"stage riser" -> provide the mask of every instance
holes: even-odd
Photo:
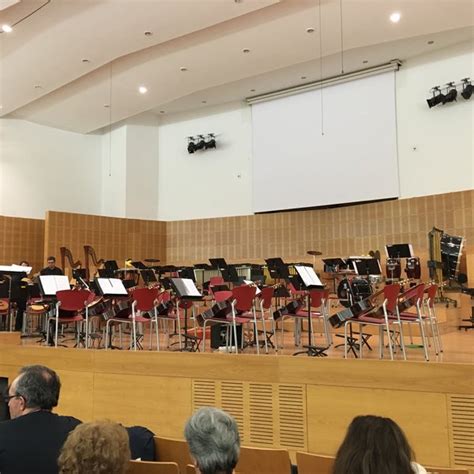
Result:
[[[473,398],[472,366],[460,364],[300,358],[285,356],[269,356],[168,353],[101,351],[5,346],[0,347],[0,375],[13,378],[20,366],[39,362],[59,371],[63,386],[59,411],[87,420],[108,418],[128,425],[139,424],[147,426],[160,435],[182,438],[184,423],[195,408],[208,404],[220,406],[234,414],[241,428],[243,443],[264,446],[283,446],[293,451],[302,450],[323,454],[334,455],[350,421],[355,415],[372,413],[392,417],[403,426],[422,465],[454,466],[456,453],[461,449],[455,436],[457,418],[468,409]],[[474,458],[462,460],[474,468]],[[474,421],[467,415],[467,424]]]

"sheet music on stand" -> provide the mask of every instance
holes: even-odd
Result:
[[[45,297],[55,297],[57,292],[58,291],[69,290],[70,286],[68,277],[64,275],[41,275],[39,276],[41,291]]]
[[[11,264],[13,265],[0,265],[0,274],[3,273],[24,273],[28,274],[32,272],[32,267],[21,266],[16,264]]]
[[[99,290],[103,296],[128,296],[128,292],[123,283],[123,281],[117,278],[98,278],[96,279]]]
[[[315,272],[312,266],[311,267],[299,265],[295,265],[294,267],[306,290],[307,289],[320,289],[324,288],[324,286]]]
[[[171,278],[170,280],[173,288],[179,297],[183,299],[202,299],[202,295],[197,288],[193,280],[186,278]]]

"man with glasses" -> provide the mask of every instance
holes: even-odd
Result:
[[[47,267],[43,268],[40,272],[40,275],[46,276],[51,275],[62,275],[64,274],[61,268],[57,267],[56,266],[56,260],[54,256],[50,256],[47,260]]]
[[[0,422],[0,474],[7,474],[54,474],[58,474],[57,460],[61,448],[69,433],[81,422],[77,418],[62,416],[52,413],[52,409],[57,406],[58,402],[61,384],[58,376],[54,371],[44,366],[34,365],[23,367],[9,388],[8,393],[4,397],[10,412],[11,420]]]

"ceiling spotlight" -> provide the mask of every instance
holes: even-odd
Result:
[[[301,80],[306,80],[307,78],[307,76],[301,76]]]
[[[196,150],[196,146],[194,142],[194,137],[188,137],[188,145],[187,150],[189,154],[193,154]]]
[[[474,88],[469,78],[464,78],[466,79],[462,79],[462,81],[463,89],[461,93],[462,97],[466,100],[468,100],[471,98],[473,91]]]
[[[160,114],[165,114],[165,111],[164,110],[160,110]]]
[[[434,43],[434,41],[432,40],[430,40],[426,43],[429,45],[435,44]]]
[[[427,99],[427,102],[430,109],[433,107],[443,103],[445,96],[440,92],[440,88],[441,87],[437,86],[432,88],[432,92],[433,96],[429,99]]]
[[[314,33],[315,31],[316,30],[312,27],[310,27],[306,29],[306,32],[309,33]]]
[[[208,139],[205,143],[205,149],[215,149],[216,147],[216,143],[215,136],[212,132],[208,135]]]
[[[363,60],[363,64],[367,64],[368,62],[368,60]]]
[[[90,60],[86,58],[84,58],[80,61],[83,63],[90,63]]]
[[[42,89],[42,86],[38,84],[37,84],[33,86],[35,87],[33,88],[38,89]]]
[[[397,23],[399,22],[401,18],[401,14],[399,12],[395,12],[390,15],[390,21],[393,23]]]
[[[205,104],[207,104],[207,102],[208,101],[204,100],[200,103]]]
[[[245,48],[241,50],[243,51],[241,52],[246,53],[250,53],[250,49],[249,48]]]
[[[250,92],[256,92],[256,89],[250,89]]]
[[[110,108],[110,105],[108,104],[104,104],[104,108]]]
[[[8,33],[12,32],[13,30],[13,29],[10,25],[6,24],[3,24],[1,28],[3,32]]]
[[[180,66],[180,71],[182,72],[186,72],[188,69],[186,67],[182,66],[181,68]]]
[[[454,82],[451,82],[446,84],[448,87],[448,92],[444,95],[443,104],[449,103],[455,101],[457,101],[457,90],[455,87]]]
[[[144,35],[148,37],[153,35],[152,31],[146,31],[145,30]]]
[[[149,91],[148,90],[145,86],[140,86],[138,89],[139,93],[141,94],[145,94]]]

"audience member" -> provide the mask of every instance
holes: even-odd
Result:
[[[58,473],[57,458],[68,433],[81,423],[77,418],[62,416],[52,413],[52,409],[58,405],[61,384],[58,375],[52,370],[46,367],[37,365],[23,367],[9,388],[5,401],[9,408],[11,419],[0,423],[0,473],[5,474],[54,474]]]
[[[232,474],[239,458],[240,448],[240,441],[237,424],[231,416],[221,410],[207,407],[199,410],[189,419],[185,427],[185,437],[188,444],[191,455],[194,459],[197,472],[203,474]]]
[[[107,421],[84,423],[71,432],[65,442],[58,460],[60,474],[122,474],[127,473],[131,456],[130,452],[128,435],[126,429],[119,424]]]
[[[426,474],[426,470],[421,466],[413,461],[414,454],[401,428],[392,419],[368,415],[355,417],[349,426],[346,436],[339,449],[336,456],[333,474]]]

